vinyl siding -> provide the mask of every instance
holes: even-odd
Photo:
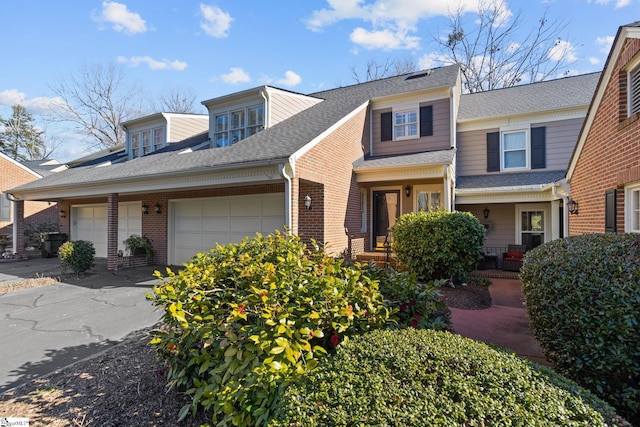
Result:
[[[200,117],[175,117],[170,119],[169,130],[170,128],[170,134],[167,138],[167,142],[178,142],[208,130],[209,124],[208,116],[204,116]]]
[[[450,104],[450,98],[423,103],[419,106],[433,106],[433,135],[419,138],[396,141],[381,141],[380,135],[381,131],[381,122],[380,117],[382,113],[393,111],[389,108],[374,110],[372,114],[372,155],[377,156],[412,153],[447,149],[451,147]]]
[[[578,118],[548,122],[532,123],[530,127],[546,127],[546,168],[536,170],[561,170],[566,169],[578,137],[584,119]],[[461,176],[481,175],[487,173],[487,151],[486,133],[499,132],[499,128],[486,129],[463,132],[458,133],[457,144],[458,148],[457,155],[457,173]]]
[[[270,118],[270,127],[322,101],[319,99],[295,94],[291,94],[284,92],[276,91],[269,94],[271,103]]]
[[[500,204],[456,205],[457,211],[470,212],[484,224],[488,224],[490,228],[486,235],[484,246],[486,248],[505,248],[510,244],[515,243],[515,205],[511,203]],[[490,211],[489,217],[484,219],[483,211],[486,206]]]

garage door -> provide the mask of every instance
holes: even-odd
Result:
[[[96,253],[95,257],[107,257],[107,204],[101,204],[95,205],[73,206],[71,215],[73,223],[71,240],[86,240],[92,242]],[[118,210],[119,214],[118,243],[118,249],[124,251],[124,246],[122,242],[131,234],[141,234],[141,202],[124,202],[119,204]]]
[[[228,243],[239,242],[246,236],[254,236],[256,232],[265,234],[284,229],[285,219],[285,205],[283,192],[277,194],[223,197],[200,199],[178,200],[170,202],[170,226],[169,263],[175,265],[180,265],[186,262],[199,252],[207,252],[218,243],[223,245]]]

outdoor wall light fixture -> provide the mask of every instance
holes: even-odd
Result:
[[[406,197],[410,197],[411,193],[411,188],[410,186],[406,186],[404,190],[405,192]]]
[[[154,206],[154,209],[157,214],[160,214],[161,212],[161,205],[158,203],[157,202]]]
[[[64,210],[60,210],[59,213],[60,218],[65,218],[66,216],[66,212]]]
[[[311,207],[312,200],[310,196],[308,195],[306,195],[305,198],[305,208],[306,206],[307,210],[311,210],[312,206]]]
[[[489,217],[490,211],[486,206],[485,209],[483,211],[484,218],[487,219]]]
[[[148,206],[145,204],[143,204],[141,208],[142,209],[142,213],[144,214],[148,214]]]
[[[567,209],[570,214],[577,215],[578,213],[579,203],[572,199],[570,199],[567,203]]]

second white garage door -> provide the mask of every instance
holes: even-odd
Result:
[[[285,222],[285,201],[283,192],[275,194],[221,197],[198,199],[178,200],[170,201],[169,236],[169,264],[180,265],[188,261],[199,252],[207,252],[218,243],[223,245],[228,243],[239,242],[245,237],[253,237],[257,231],[265,235],[273,232],[277,229],[283,231]]]

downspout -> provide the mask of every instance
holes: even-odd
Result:
[[[264,128],[266,128],[270,127],[269,119],[270,119],[268,98],[266,89],[261,89],[260,92],[261,97],[263,98],[265,103],[264,106]]]
[[[561,185],[555,182],[552,186],[552,195],[556,198],[561,198],[563,201],[563,236],[568,238],[569,234],[569,214],[566,207],[568,202],[568,195],[561,195],[557,192],[557,188]]]
[[[292,202],[291,198],[292,190],[292,180],[293,176],[288,175],[286,169],[287,164],[280,164],[278,168],[279,168],[279,174],[285,181],[285,220],[288,233],[292,233]]]
[[[17,255],[18,232],[16,224],[16,220],[18,212],[17,204],[15,202],[20,201],[17,199],[10,193],[5,193],[8,199],[13,202],[13,216],[12,239],[12,253]]]

